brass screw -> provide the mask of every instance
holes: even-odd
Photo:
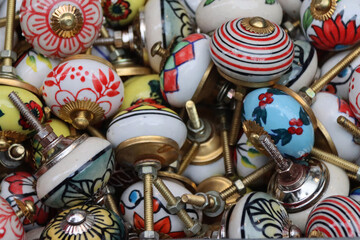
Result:
[[[121,216],[116,203],[109,187],[107,185],[105,188],[105,203],[109,209],[115,213],[119,216]]]
[[[157,42],[152,46],[151,51],[151,56],[159,55],[159,56],[163,57],[167,55],[167,50],[161,46],[162,41],[158,41],[160,42]]]
[[[144,204],[145,210],[144,208],[145,227],[145,231],[154,231],[153,209],[153,193],[152,189],[153,177],[151,174],[145,174],[144,177]]]
[[[220,118],[221,132],[220,130],[221,139],[223,147],[223,154],[224,160],[225,172],[226,176],[230,177],[234,176],[233,163],[231,158],[231,154],[229,146],[228,130],[226,113],[223,104],[221,104],[217,106],[217,107],[219,111]]]
[[[16,215],[19,219],[25,216],[31,222],[33,222],[33,216],[36,212],[36,207],[32,201],[26,200],[24,204],[21,200],[15,198],[15,201],[19,208],[19,210],[15,213]]]
[[[5,41],[4,46],[4,51],[9,51],[11,52],[13,48],[13,40],[14,26],[15,10],[16,0],[8,0],[7,2],[7,6],[6,25]],[[13,61],[11,57],[7,57],[3,59],[3,65],[6,66],[12,66],[12,63]]]
[[[7,22],[7,18],[5,17],[1,18],[0,19],[0,27],[5,27]],[[17,14],[16,13],[15,18],[14,20],[16,25],[18,24],[20,19],[20,16],[21,15]]]
[[[343,127],[346,130],[354,136],[356,142],[358,143],[360,136],[360,129],[353,123],[345,117],[343,116],[339,116],[337,119],[337,123]]]
[[[206,200],[204,196],[200,195],[187,194],[183,194],[181,197],[181,201],[186,204],[188,204],[196,206],[202,206],[204,205]],[[209,205],[206,207],[211,208],[215,205],[215,202],[213,198],[209,197],[208,199],[209,201]]]
[[[89,125],[86,129],[90,134],[92,136],[93,136],[107,140],[106,139],[106,138],[98,129],[93,127],[94,126]]]
[[[285,171],[289,169],[292,163],[290,160],[284,158],[276,147],[274,143],[272,141],[270,137],[266,134],[267,135],[262,135],[259,137],[259,141],[263,146],[267,152],[268,152],[272,159],[276,162],[277,166],[280,171]]]
[[[181,161],[181,163],[178,170],[177,174],[182,175],[184,171],[185,171],[188,166],[192,161],[196,155],[200,147],[200,144],[197,142],[193,142],[191,147],[189,151],[185,154]]]
[[[236,105],[233,115],[231,127],[229,140],[229,144],[230,146],[234,146],[236,145],[240,129],[241,123],[241,113],[243,104],[243,100],[245,95],[245,90],[243,87],[237,86],[235,94]]]
[[[189,118],[191,122],[192,127],[195,129],[200,129],[201,127],[201,123],[199,119],[199,118],[195,104],[192,100],[190,100],[186,102],[185,107],[188,114]]]

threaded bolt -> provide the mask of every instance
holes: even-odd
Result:
[[[266,134],[259,136],[259,141],[272,158],[276,163],[278,167],[281,171],[285,171],[288,170],[291,164],[291,161],[287,159],[284,158],[276,147],[271,140],[271,138]]]
[[[343,116],[339,116],[337,119],[337,123],[343,127],[346,130],[350,133],[355,137],[359,138],[360,136],[360,129],[353,123],[345,117]]]
[[[200,147],[200,144],[197,142],[193,142],[191,147],[189,151],[185,154],[182,160],[178,171],[177,174],[182,175],[184,171],[185,171],[188,166],[192,161],[196,155]]]
[[[194,129],[200,129],[201,127],[201,123],[199,119],[199,118],[195,104],[192,100],[190,100],[186,102],[185,107],[189,117],[191,124]]]
[[[240,130],[241,122],[241,114],[243,103],[243,99],[245,95],[245,90],[241,87],[238,86],[235,93],[236,105],[233,115],[231,127],[229,140],[229,144],[230,146],[234,146],[237,142],[238,135]]]
[[[152,174],[145,174],[144,177],[144,208],[145,227],[145,231],[154,231],[154,227],[153,210],[153,193],[152,188],[153,178]]]

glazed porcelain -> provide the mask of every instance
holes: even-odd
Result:
[[[218,28],[224,23],[231,20],[237,18],[252,17],[257,16],[262,17],[271,21],[277,24],[281,24],[282,20],[283,12],[281,7],[277,0],[210,0],[202,0],[198,7],[196,11],[196,21],[198,26],[203,33],[210,33],[214,31]]]
[[[346,172],[340,168],[329,163],[323,162],[329,170],[329,179],[330,179],[328,183],[327,188],[323,194],[318,201],[319,202],[329,196],[336,195],[348,196],[350,188],[349,178],[347,176]],[[308,216],[310,215],[310,213],[314,206],[310,206],[310,207],[300,212],[293,213],[289,212],[289,216],[292,223],[300,228],[302,232],[305,232],[305,228]]]
[[[81,205],[64,210],[60,213],[48,223],[41,235],[40,239],[47,240],[62,240],[85,239],[101,240],[103,239],[120,240],[127,239],[125,225],[121,218],[111,211],[96,205]]]
[[[209,49],[210,38],[204,34],[191,34],[175,45],[171,52],[170,56],[166,62],[163,70],[160,74],[161,90],[165,99],[171,106],[180,108],[185,106],[186,101],[191,100],[211,61]]]
[[[310,86],[314,79],[317,70],[318,62],[317,54],[315,48],[311,44],[306,41],[300,40],[294,40],[294,58],[291,67],[288,72],[281,76],[279,81],[276,83],[279,84],[284,85],[289,88],[296,92],[298,92],[302,87],[306,86]]]
[[[186,236],[184,232],[185,225],[178,217],[176,214],[170,214],[166,207],[167,203],[155,187],[153,189],[153,204],[154,230],[159,232],[160,236],[175,238],[185,238]],[[135,229],[139,230],[144,228],[144,195],[143,191],[144,187],[142,182],[137,182],[125,190],[122,194],[120,200],[120,211],[123,216],[125,221],[129,222]],[[175,196],[181,196],[184,194],[191,194],[191,192],[185,188],[182,184],[174,180],[163,180],[165,184],[173,194]],[[190,217],[201,222],[202,217],[201,213],[196,211],[191,205],[186,205],[185,208]]]
[[[270,196],[269,194],[261,192],[251,192],[242,197],[234,206],[226,221],[228,226],[227,231],[227,238],[234,239],[244,239],[279,238],[287,237],[283,235],[286,231],[284,231],[285,228],[289,228],[291,224],[289,220],[289,217],[285,209],[278,200]]]
[[[304,0],[300,10],[301,26],[308,40],[318,49],[329,51],[339,51],[350,48],[360,41],[360,35],[357,34],[360,22],[360,15],[354,10],[360,8],[360,2],[351,0],[345,0],[337,1],[335,11],[330,18],[324,21],[317,20],[311,15],[310,6],[311,0]]]
[[[96,0],[81,1],[69,0],[64,1],[60,0],[49,1],[41,0],[26,0],[22,2],[20,12],[21,16],[20,23],[23,35],[29,43],[33,45],[34,49],[38,52],[44,55],[58,58],[62,58],[74,55],[82,52],[89,48],[98,36],[102,23],[102,10],[100,2]],[[77,22],[75,30],[65,30],[68,26],[63,27],[61,21],[56,22],[52,20],[53,13],[58,13],[59,18],[63,17],[67,14],[74,15]],[[70,9],[69,5],[77,9],[78,10]],[[80,19],[82,16],[82,25]]]
[[[161,105],[151,104],[143,105],[135,105],[123,111],[116,115],[109,125],[106,135],[107,139],[111,142],[114,148],[124,141],[135,137],[144,136],[162,136],[173,140],[178,144],[179,148],[184,144],[187,134],[187,129],[181,118],[172,110]]]
[[[242,134],[238,141],[236,145],[236,151],[234,155],[235,162],[235,166],[237,171],[237,174],[242,177],[245,177],[264,165],[269,162],[269,158],[265,155],[258,151],[251,143],[248,139],[246,135],[247,134]]]
[[[20,113],[13,103],[9,100],[8,96],[13,90],[17,93],[25,104],[37,118],[40,122],[44,119],[43,104],[36,95],[24,89],[4,85],[0,85],[0,127],[1,131],[14,131],[21,134],[29,135],[34,132],[34,131]]]
[[[23,226],[19,219],[10,205],[4,198],[0,197],[0,235],[2,239],[17,240],[25,240],[25,234]]]
[[[221,157],[215,161],[205,165],[198,164],[200,165],[193,164],[189,164],[188,166],[182,175],[188,178],[197,184],[210,177],[217,176],[222,176],[225,174],[224,159],[221,155]]]
[[[26,218],[21,219],[23,225],[26,231],[36,228],[40,226],[45,226],[49,220],[49,208],[40,201],[37,196],[35,188],[36,182],[35,177],[31,174],[27,172],[15,172],[6,176],[1,182],[1,189],[0,196],[6,200],[11,206],[15,212],[19,210],[19,208],[15,201],[15,199],[21,200],[24,204],[26,200],[30,200],[34,203],[36,208],[36,212],[33,217],[34,222],[32,223]]]
[[[140,8],[144,6],[146,1],[144,0],[108,0],[104,0],[103,2],[102,0],[103,13],[106,19],[106,22],[113,28],[118,28],[130,24],[136,16]]]
[[[37,228],[36,228],[25,233],[25,236],[26,240],[39,240],[42,232],[44,229],[44,227],[39,227]]]
[[[142,103],[154,103],[164,105],[165,101],[163,100],[162,95],[160,89],[160,79],[159,75],[153,74],[148,75],[138,76],[129,78],[124,84],[124,91],[125,91],[123,104],[120,109],[122,111],[129,107]]]
[[[101,138],[89,137],[77,146],[59,162],[49,169],[42,175],[38,178],[36,188],[39,199],[48,206],[55,208],[71,207],[85,202],[94,197],[107,183],[114,168],[114,156],[110,142]]]
[[[358,237],[360,234],[360,217],[358,214],[360,210],[360,204],[356,201],[349,197],[345,196],[338,195],[334,195],[326,198],[319,203],[312,211],[309,216],[306,227],[306,236],[310,235],[312,231],[316,232],[320,232],[324,238],[349,238]]]
[[[358,101],[359,101],[360,91],[360,86],[359,82],[360,74],[360,67],[357,67],[353,73],[351,77],[351,81],[349,83],[349,101],[350,107],[353,112],[358,120],[360,119],[360,105]]]
[[[235,19],[225,23],[215,31],[212,37],[210,48],[211,57],[215,64],[222,72],[231,77],[241,81],[261,83],[267,82],[278,78],[290,68],[294,57],[294,49],[292,41],[285,31],[278,25],[274,23],[274,32],[266,34],[255,33],[248,30],[243,26],[245,19]]]
[[[5,38],[5,31],[6,33],[5,27],[1,27],[0,30],[0,51],[3,51],[4,50]],[[18,34],[15,30],[14,32],[13,37],[13,46],[15,46],[17,44],[18,40]],[[1,6],[0,8],[1,10]]]
[[[164,48],[167,48],[174,37],[179,37],[181,41],[181,39],[191,34],[193,30],[191,24],[189,17],[183,5],[177,0],[149,0],[146,4],[144,10],[144,14],[146,31],[145,35],[146,43],[146,47],[151,68],[156,72],[160,72],[160,65],[161,57],[157,55],[153,57],[151,55],[151,48],[156,42],[161,41]]]
[[[187,12],[191,18],[195,18],[195,14],[197,9],[201,2],[201,0],[180,0],[180,1],[183,5],[185,8]]]
[[[59,60],[46,57],[42,54],[38,53],[34,50],[30,50],[23,54],[18,60],[15,65],[16,69],[17,76],[23,81],[28,83],[34,86],[39,89],[42,85],[45,78],[60,62]]]
[[[349,161],[354,162],[360,157],[360,146],[354,142],[353,137],[350,133],[337,123],[337,119],[339,116],[343,116],[350,120],[354,124],[356,121],[355,117],[348,104],[346,101],[341,99],[337,96],[333,94],[325,92],[321,92],[316,95],[316,100],[311,107],[314,113],[317,118],[323,125],[329,134],[335,146],[339,156],[344,159]]]
[[[104,111],[103,119],[110,117],[117,112],[122,103],[124,94],[124,87],[122,81],[115,71],[115,70],[110,67],[109,63],[94,56],[82,55],[77,55],[72,58],[66,59],[49,73],[43,84],[42,91],[43,98],[54,114],[59,117],[59,111],[63,105],[78,100],[90,100],[98,104]]]
[[[360,63],[360,57],[358,57],[354,60],[334,78],[331,81],[324,89],[324,90],[337,95],[341,98],[345,100],[348,100],[350,80],[354,71]],[[321,70],[321,74],[322,76],[326,74],[329,70],[342,60],[345,56],[351,52],[350,50],[342,52],[336,54],[330,58],[322,65]]]
[[[107,61],[111,61],[110,56],[110,52],[107,46],[103,46],[99,45],[100,46],[93,46],[92,49],[92,55],[103,58],[104,59]]]
[[[278,0],[278,1],[280,4],[285,13],[291,18],[295,20],[299,20],[300,18],[300,10],[303,0]]]
[[[244,99],[243,112],[244,120],[251,120],[256,122],[268,132],[279,150],[285,157],[293,159],[298,159],[309,154],[314,144],[314,131],[312,123],[309,117],[301,105],[296,100],[279,89],[271,88],[262,88],[251,91]]]

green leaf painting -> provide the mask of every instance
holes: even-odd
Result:
[[[53,68],[51,63],[49,59],[50,58],[48,58],[41,54],[38,54],[37,57],[38,60],[42,62],[50,69],[51,69]]]
[[[37,72],[36,61],[35,57],[33,56],[28,56],[26,59],[26,64],[35,72]]]
[[[208,5],[209,5],[215,1],[216,0],[206,0],[204,4],[204,7]]]
[[[271,5],[275,3],[275,0],[265,0],[266,5],[267,4],[270,4]]]
[[[313,22],[313,18],[311,14],[310,8],[308,8],[304,13],[302,22],[303,24],[303,28],[305,33],[306,32],[308,28],[311,24]]]
[[[256,166],[251,163],[247,157],[243,156],[242,155],[241,160],[242,165],[248,168],[256,169]]]

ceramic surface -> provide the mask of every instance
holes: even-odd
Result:
[[[1,189],[0,196],[6,200],[11,206],[16,213],[19,209],[15,201],[15,199],[21,200],[24,204],[26,200],[30,200],[34,203],[36,208],[36,212],[33,217],[35,223],[31,223],[28,219],[24,218],[21,219],[23,225],[26,231],[36,228],[40,226],[45,226],[49,219],[49,208],[42,203],[38,198],[36,194],[35,185],[36,180],[34,176],[27,172],[15,172],[6,176],[1,182]]]
[[[357,188],[352,189],[349,194],[349,198],[350,197],[358,202],[360,202],[360,187],[355,187]]]
[[[113,28],[118,28],[130,24],[136,16],[140,8],[144,6],[146,1],[144,0],[104,0],[103,2],[102,0],[103,13],[106,19],[106,22]]]
[[[244,239],[242,238],[250,239],[273,238],[282,238],[284,228],[290,226],[290,223],[288,215],[285,209],[280,202],[266,193],[260,192],[251,192],[241,198],[233,208],[227,219],[228,228],[227,233],[227,238],[234,239]]]
[[[110,142],[103,139],[92,137],[90,137],[75,148],[59,162],[38,178],[36,189],[39,199],[49,206],[55,208],[71,207],[93,199],[98,192],[106,185],[114,168],[114,154],[113,154]]]
[[[160,79],[159,75],[152,74],[150,75],[136,76],[128,79],[124,84],[124,91],[125,91],[123,104],[120,109],[120,111],[124,110],[129,107],[142,103],[152,103],[164,105],[165,103],[161,93],[160,86]]]
[[[69,102],[79,100],[90,100],[96,103],[105,111],[103,119],[107,118],[116,113],[122,104],[124,93],[124,87],[122,81],[115,71],[107,65],[91,59],[71,59],[60,64],[49,73],[43,84],[42,91],[43,98],[54,114],[59,117],[59,111],[62,106]]]
[[[125,226],[121,218],[112,212],[102,207],[95,205],[80,205],[66,210],[60,213],[53,219],[49,223],[45,228],[41,235],[41,239],[46,240],[77,240],[81,239],[104,240],[102,239],[120,240],[127,239],[126,233]],[[91,222],[91,224],[85,225],[83,224],[81,228],[76,228],[76,225],[72,227],[70,224],[66,224],[67,217],[72,210],[81,210],[85,211],[88,215],[85,221]],[[80,232],[78,233],[74,230],[75,228]],[[69,229],[65,229],[67,225]]]
[[[44,227],[39,227],[37,228],[36,228],[25,233],[27,234],[25,234],[26,240],[39,240],[42,232],[44,229]]]
[[[291,18],[295,20],[299,20],[300,18],[300,10],[303,0],[278,0],[278,1],[280,4],[285,13]]]
[[[225,23],[214,32],[211,41],[210,49],[211,57],[217,67],[227,75],[236,79],[248,82],[267,82],[276,79],[286,72],[291,66],[294,56],[294,49],[292,41],[282,28],[275,24],[275,29],[272,33],[266,34],[259,34],[248,31],[241,23],[244,19],[235,19]]]
[[[24,134],[29,135],[34,132],[34,128],[33,130],[24,118],[23,118],[18,110],[8,97],[9,94],[13,91],[15,91],[26,105],[36,117],[40,121],[44,120],[43,104],[36,95],[28,91],[21,88],[13,87],[4,85],[0,85],[0,131],[9,130]]]
[[[355,162],[360,156],[360,149],[359,145],[354,142],[353,137],[350,133],[337,123],[337,119],[339,116],[343,116],[350,120],[352,123],[356,123],[355,115],[354,115],[346,101],[341,99],[337,96],[333,94],[325,92],[321,92],[316,95],[316,100],[311,107],[314,113],[317,118],[323,125],[329,134],[337,150],[339,157],[343,158],[348,161]]]
[[[251,91],[244,99],[243,112],[244,120],[250,120],[255,121],[269,133],[280,152],[286,157],[293,159],[298,159],[309,154],[314,144],[314,130],[310,118],[300,104],[293,98],[280,90],[272,88],[262,88]]]
[[[289,88],[296,92],[298,92],[302,87],[306,86],[310,86],[314,79],[317,70],[318,62],[317,54],[315,48],[311,44],[306,41],[300,40],[294,40],[294,58],[290,69],[286,73],[282,75],[277,83],[278,84],[284,85]]]
[[[100,57],[108,61],[111,61],[110,57],[110,53],[109,49],[105,46],[92,46],[92,55]]]
[[[107,139],[111,142],[114,148],[124,141],[135,137],[144,136],[161,136],[169,138],[177,142],[180,148],[185,142],[187,134],[187,129],[181,118],[172,110],[161,105],[151,104],[145,105],[135,105],[117,114],[109,125],[106,135]]]
[[[281,6],[277,0],[244,0],[240,1],[236,0],[202,0],[198,7],[196,11],[196,21],[198,26],[201,30],[201,32],[208,33],[212,32],[226,22],[234,19],[239,18],[259,16],[269,20],[277,24],[281,24],[283,13]]]
[[[150,63],[151,68],[156,72],[160,72],[160,65],[161,57],[157,56],[151,57],[151,48],[156,42],[161,41],[164,48],[167,48],[171,41],[175,37],[179,37],[179,40],[191,34],[193,30],[191,26],[191,22],[189,17],[183,5],[177,0],[149,0],[146,4],[144,10],[146,30],[145,36],[146,42],[146,47]]]
[[[191,18],[195,18],[195,14],[197,9],[201,2],[201,0],[180,0],[181,3],[185,8],[187,12]]]
[[[83,1],[73,0],[68,0],[64,1],[60,0],[49,1],[41,0],[26,0],[22,2],[20,12],[21,16],[20,23],[23,35],[29,43],[33,45],[34,49],[38,52],[44,55],[58,58],[62,58],[83,52],[91,46],[98,36],[102,23],[103,16],[100,1],[94,0]],[[50,23],[52,14],[59,6],[63,6],[66,5],[70,5],[75,7],[79,10],[83,20],[83,25],[79,31],[74,36],[65,38],[58,35],[51,27]]]
[[[0,235],[1,239],[12,240],[25,240],[25,234],[23,226],[19,219],[16,215],[14,211],[7,201],[4,198],[0,197]]]
[[[360,234],[360,218],[359,214],[360,208],[360,204],[356,201],[349,197],[338,195],[334,195],[336,196],[331,196],[321,201],[312,211],[309,216],[306,227],[306,237],[313,231],[317,231],[323,234],[325,238],[338,238],[342,237],[347,238],[358,237]]]
[[[16,69],[17,76],[22,80],[34,86],[39,89],[42,85],[44,80],[49,73],[58,65],[60,61],[56,59],[52,59],[47,57],[40,53],[38,53],[34,50],[30,50],[22,55],[17,61],[15,65]]]
[[[170,214],[166,207],[167,203],[155,187],[153,189],[153,196],[154,230],[158,232],[161,236],[175,238],[185,238],[186,236],[184,232],[185,225],[180,220],[176,214]],[[120,199],[120,211],[126,221],[130,223],[136,230],[144,229],[144,195],[143,191],[144,187],[142,182],[137,182],[124,191]],[[164,183],[175,196],[181,196],[184,194],[192,194],[183,185],[176,181],[168,180],[163,179]],[[191,205],[185,205],[185,209],[191,218],[201,221],[202,217],[201,213],[196,211]]]
[[[360,57],[357,57],[344,69],[334,78],[331,81],[324,89],[325,91],[336,94],[337,95],[341,98],[345,100],[348,100],[349,94],[349,87],[351,78],[354,72],[358,65],[360,65]],[[325,75],[328,71],[343,59],[347,54],[351,52],[350,50],[342,52],[336,54],[330,58],[322,65],[321,70],[321,76]]]
[[[189,164],[188,166],[182,175],[190,179],[197,184],[208,178],[215,176],[222,176],[225,174],[224,159],[225,158],[221,157],[219,159],[214,162],[204,165],[199,165]]]
[[[301,26],[308,40],[318,49],[329,51],[339,51],[350,48],[360,41],[359,28],[360,20],[360,16],[356,11],[360,6],[360,2],[351,0],[337,0],[336,9],[332,17],[324,21],[314,19],[310,11],[310,6],[311,0],[304,0],[300,10]]]
[[[360,76],[360,67],[358,66],[353,73],[351,77],[351,79],[349,83],[349,94],[348,92],[349,100],[349,104],[351,109],[355,116],[359,121],[360,117],[360,106],[359,102],[360,92],[360,86],[359,82]]]
[[[184,107],[186,102],[192,98],[201,80],[211,61],[209,47],[210,40],[208,36],[204,34],[191,34],[185,38],[174,47],[169,58],[167,60],[163,70],[160,75],[161,89],[164,97],[171,106],[178,107]]]
[[[237,172],[238,175],[244,177],[250,174],[267,163],[269,162],[269,158],[263,154],[258,151],[251,143],[248,139],[246,135],[247,134],[242,134],[237,143],[234,156],[235,160],[235,165]]]

